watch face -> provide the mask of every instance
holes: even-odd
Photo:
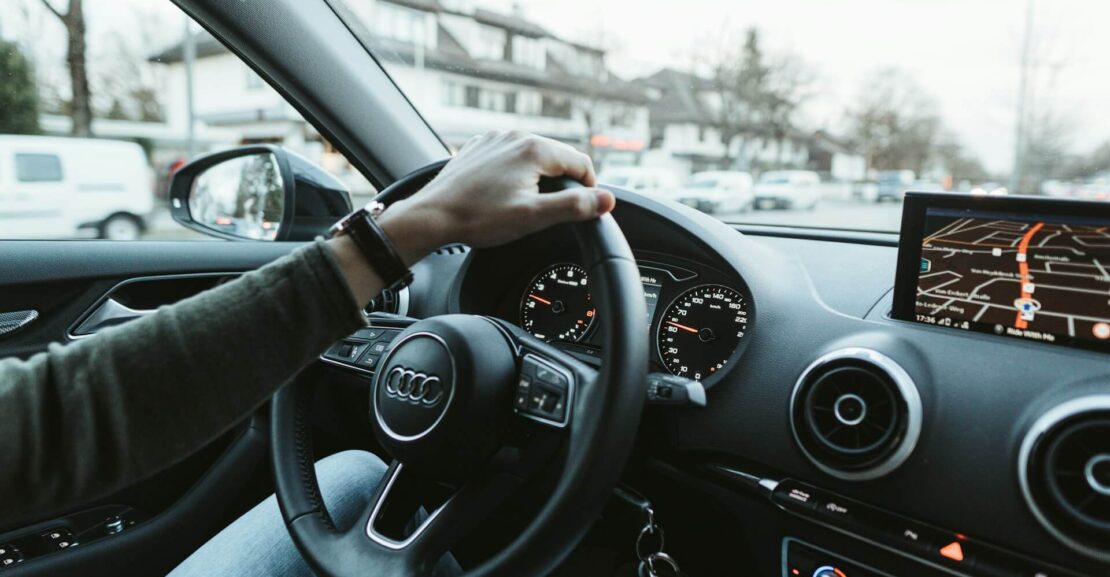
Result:
[[[360,208],[333,226],[329,238],[341,234],[347,234],[356,244],[366,260],[388,289],[398,291],[412,283],[412,273],[403,261],[388,237],[366,209]]]
[[[345,216],[329,228],[326,238],[332,238],[345,231],[349,230],[353,222],[362,217],[364,213],[368,214],[365,208],[360,208]]]

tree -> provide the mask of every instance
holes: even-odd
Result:
[[[763,114],[763,120],[776,144],[777,157],[776,164],[781,167],[783,163],[784,142],[794,126],[795,117],[802,106],[812,95],[813,75],[808,67],[793,55],[784,55],[775,59],[770,67],[765,88],[758,107]]]
[[[726,40],[712,64],[712,78],[711,83],[715,114],[714,123],[724,145],[723,163],[729,167],[737,161],[746,162],[748,145],[756,139],[773,140],[778,144],[777,164],[782,165],[783,145],[793,126],[796,115],[809,96],[813,78],[808,66],[792,54],[765,54],[757,28],[745,30],[743,43],[736,49],[735,44]],[[735,154],[731,144],[739,138]]]
[[[94,112],[106,118],[150,122],[159,122],[164,120],[163,108],[159,98],[159,94],[149,69],[144,67],[141,52],[153,52],[154,41],[141,34],[136,47],[122,33],[116,32],[109,36],[110,41],[93,59],[100,64],[94,71],[97,98],[93,99]]]
[[[0,79],[4,79],[0,84],[0,133],[9,134],[35,134],[40,131],[38,119],[39,109],[39,102],[34,72],[29,61],[15,44],[0,40]]]
[[[969,155],[953,135],[947,133],[941,137],[935,148],[936,161],[940,166],[952,179],[955,184],[962,181],[977,182],[982,182],[989,179],[989,175],[978,159]]]
[[[885,170],[897,170],[908,169],[920,173],[927,167],[933,155],[941,125],[935,102],[913,79],[896,69],[883,69],[869,77],[855,107],[848,111],[848,130],[851,143],[866,156],[868,169]]]
[[[92,114],[87,62],[86,24],[84,12],[83,0],[68,0],[68,10],[63,13],[48,0],[40,1],[65,27],[67,35],[67,52],[66,61],[70,79],[71,95],[69,110],[72,121],[72,135],[80,137],[92,136]]]
[[[769,73],[759,41],[759,32],[755,27],[745,31],[745,40],[737,54],[727,43],[712,65],[712,84],[715,100],[715,125],[724,146],[723,161],[727,169],[734,163],[731,144],[738,136],[756,134],[755,123]],[[746,149],[749,138],[742,138],[737,156],[742,161],[746,161]]]
[[[1035,194],[1039,192],[1043,183],[1047,180],[1066,176],[1068,169],[1074,162],[1068,151],[1071,146],[1072,124],[1064,114],[1056,112],[1049,107],[1044,107],[1036,111],[1029,111],[1023,127],[1023,136],[1020,146],[1019,165],[1015,166],[1016,177],[1013,184],[1017,188],[1012,192],[1024,194]]]

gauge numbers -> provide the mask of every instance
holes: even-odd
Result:
[[[682,292],[665,310],[659,326],[657,341],[662,362],[671,373],[696,380],[703,380],[725,369],[729,358],[747,332],[748,314],[747,304],[743,296],[736,290],[720,285],[701,285]]]
[[[527,285],[520,304],[520,324],[527,331],[538,338],[549,342],[558,341],[577,341],[584,337],[592,325],[596,311],[589,292],[587,274],[582,267],[572,264],[557,264],[542,271]]]

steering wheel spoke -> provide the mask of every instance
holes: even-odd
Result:
[[[393,461],[360,522],[350,529],[347,540],[371,540],[373,548],[390,557],[403,559],[403,565],[414,574],[430,574],[439,559],[497,509],[521,485],[520,477],[506,472],[483,474],[464,483],[440,505],[429,512],[421,506],[421,491],[427,486],[417,473],[405,468],[400,462]]]

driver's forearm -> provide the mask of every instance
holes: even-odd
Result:
[[[160,310],[156,314],[66,346],[56,345],[28,360],[0,359],[0,526],[41,518],[111,493],[170,466],[217,437],[246,416],[331,343],[363,324],[358,307],[371,295],[353,298],[338,260],[352,256],[319,241],[238,280]],[[380,280],[363,291],[378,290]]]

